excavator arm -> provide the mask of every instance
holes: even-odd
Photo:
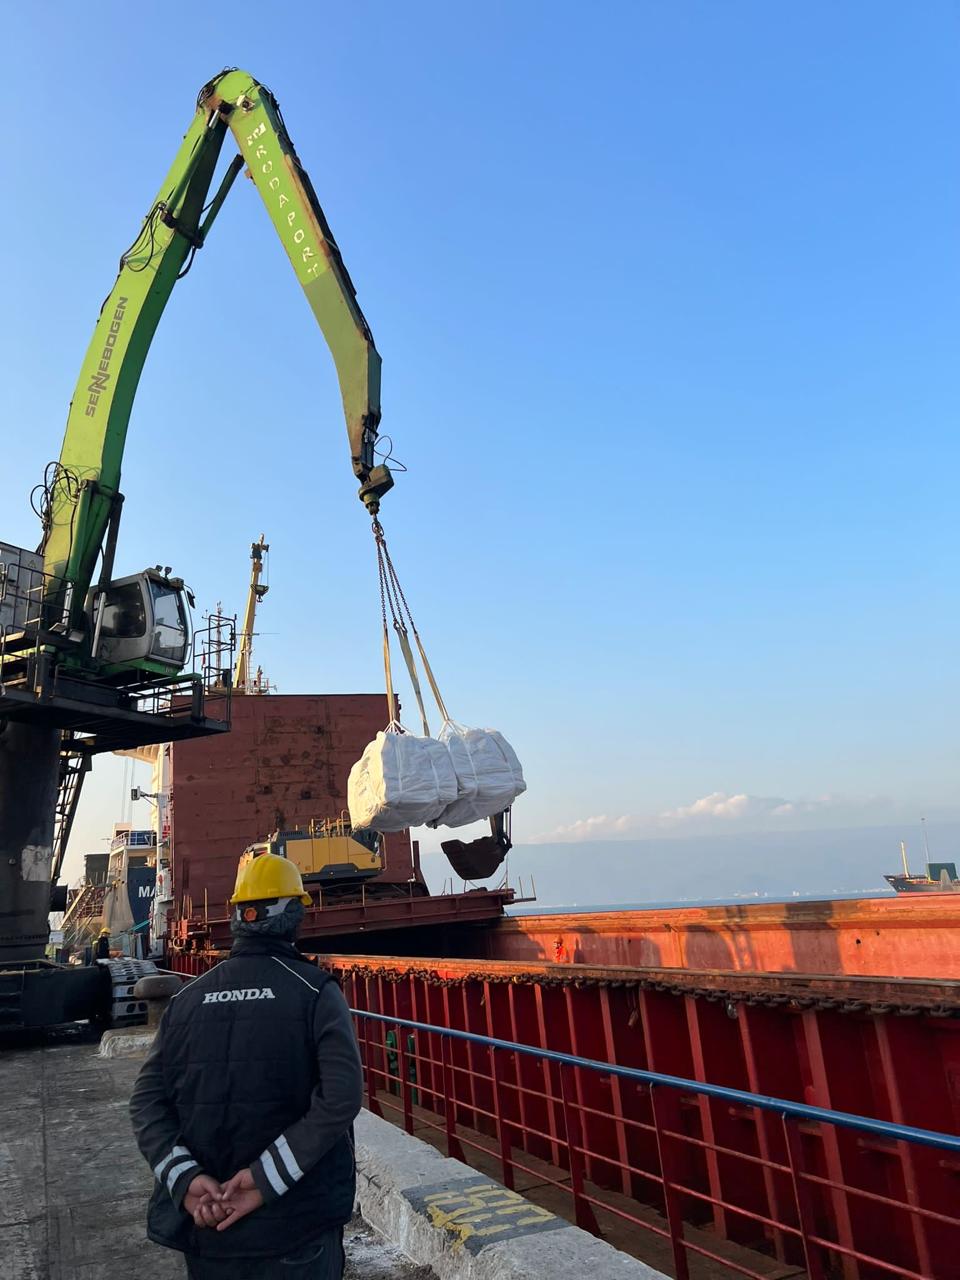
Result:
[[[117,280],[103,306],[73,395],[59,462],[47,479],[43,545],[44,571],[51,578],[67,632],[79,627],[99,554],[105,552],[101,583],[109,580],[122,498],[119,491],[122,457],[133,400],[153,335],[174,286],[190,265],[239,172],[245,165],[263,200],[334,359],[342,397],[354,473],[361,482],[360,497],[373,515],[393,482],[388,468],[377,463],[373,452],[380,418],[380,358],[339,250],[308,177],[300,163],[273,94],[245,72],[229,69],[204,86],[198,98],[196,115],[134,243],[122,257]],[[226,132],[232,132],[239,149],[212,200],[207,198]]]

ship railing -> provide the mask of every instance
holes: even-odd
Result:
[[[493,1173],[512,1191],[519,1176],[568,1198],[575,1224],[643,1257],[642,1232],[660,1238],[660,1252],[670,1251],[677,1280],[696,1280],[705,1259],[711,1276],[726,1274],[764,1280],[772,1274],[805,1274],[812,1280],[878,1280],[890,1276],[910,1280],[960,1278],[960,1219],[956,1211],[960,1186],[960,1137],[459,1030],[355,1007],[368,1109],[445,1148],[447,1154]],[[716,1140],[716,1131],[729,1132],[731,1117],[757,1121],[743,1127],[743,1148]],[[758,1190],[765,1212],[756,1209],[757,1196],[730,1197],[731,1182]],[[894,1171],[905,1167],[913,1172],[907,1179]],[[891,1160],[908,1149],[909,1161]]]
[[[155,847],[157,842],[156,832],[148,829],[132,830],[119,833],[112,838],[110,848],[112,852],[129,847]]]

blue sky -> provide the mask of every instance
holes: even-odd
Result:
[[[335,232],[383,356],[383,426],[409,470],[384,505],[384,524],[451,709],[460,721],[498,725],[519,748],[531,786],[514,814],[519,839],[628,837],[653,831],[914,822],[921,812],[956,814],[956,512],[960,223],[960,11],[950,3],[662,4],[310,5],[286,12],[241,2],[222,15],[199,8],[183,23],[151,6],[30,5],[8,23],[6,185],[0,221],[7,303],[2,314],[7,493],[1,537],[30,546],[37,536],[26,494],[58,451],[69,398],[98,307],[190,120],[197,88],[227,62],[242,65],[273,88]],[[195,586],[200,602],[242,608],[249,541],[265,530],[273,559],[257,654],[282,692],[377,690],[381,681],[373,547],[350,474],[333,366],[253,188],[241,181],[163,320],[142,381],[128,440],[118,572],[169,562]],[[85,799],[74,848],[95,847],[120,806],[120,767],[108,762]]]

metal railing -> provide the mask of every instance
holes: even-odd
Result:
[[[110,848],[112,852],[128,847],[132,848],[143,847],[154,847],[157,843],[156,831],[146,829],[138,829],[121,832],[112,838]]]
[[[378,1115],[392,1110],[407,1131],[435,1130],[451,1156],[466,1159],[464,1150],[499,1161],[502,1181],[512,1190],[518,1172],[571,1196],[574,1222],[597,1235],[617,1224],[653,1234],[670,1243],[677,1280],[689,1280],[691,1255],[748,1280],[763,1280],[772,1273],[765,1259],[804,1268],[811,1280],[877,1280],[892,1276],[908,1280],[946,1280],[960,1276],[960,1219],[956,1212],[960,1187],[960,1137],[584,1057],[354,1008],[369,1110]],[[743,1127],[742,1149],[716,1139],[715,1128],[728,1133],[730,1116],[753,1120]],[[929,1201],[920,1205],[917,1184],[923,1185]]]

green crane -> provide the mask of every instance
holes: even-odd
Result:
[[[43,569],[48,587],[49,621],[80,644],[64,656],[73,665],[99,659],[103,676],[134,668],[164,674],[186,655],[170,630],[180,609],[167,602],[159,652],[129,643],[134,637],[116,635],[117,616],[129,618],[136,585],[123,581],[119,606],[108,591],[91,603],[87,598],[98,556],[105,554],[103,579],[109,580],[121,501],[119,486],[122,458],[133,400],[149,347],[171,292],[204,241],[232,185],[244,165],[258,189],[333,356],[339,379],[354,471],[361,482],[360,496],[373,515],[392,481],[386,468],[375,463],[374,448],[380,416],[380,358],[333,235],[290,139],[274,96],[245,72],[229,70],[202,87],[195,118],[133,244],[123,255],[116,283],[105,302],[84,359],[69,412],[60,458],[48,485],[43,546]],[[212,200],[207,197],[226,132],[232,132],[239,148]],[[156,575],[142,584],[144,614],[163,606],[167,594]]]
[[[191,654],[191,599],[183,581],[161,565],[127,577],[112,579],[122,501],[121,467],[131,408],[150,344],[175,283],[186,273],[239,173],[245,168],[262,198],[332,355],[339,380],[352,463],[360,498],[372,516],[394,481],[374,454],[380,415],[380,358],[334,237],[287,131],[275,96],[246,72],[229,68],[201,88],[192,123],[135,240],[121,258],[117,279],[101,311],[76,384],[59,460],[49,466],[39,493],[43,535],[39,553],[0,543],[0,900],[12,925],[0,928],[0,958],[39,962],[46,939],[51,883],[57,879],[83,773],[95,753],[210,733],[228,727],[229,717],[208,715],[209,679],[184,670]],[[209,193],[223,142],[230,131],[239,148],[211,199]]]

